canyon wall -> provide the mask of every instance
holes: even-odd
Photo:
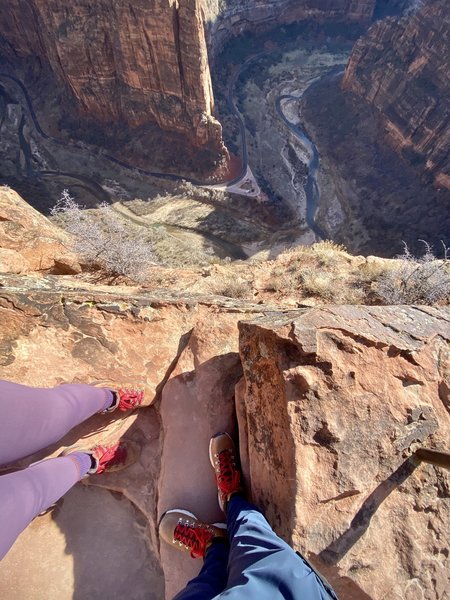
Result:
[[[366,36],[360,39],[355,46],[343,80],[343,89],[355,93],[376,109],[382,117],[389,141],[396,151],[412,164],[416,165],[437,187],[450,189],[450,157],[448,151],[450,140],[450,114],[448,108],[448,100],[450,92],[449,62],[450,50],[450,13],[447,0],[437,0],[427,4],[415,13],[398,20],[387,19],[374,24]]]
[[[49,68],[56,77],[58,89],[46,90],[50,95],[64,91],[61,106],[64,112],[63,126],[78,129],[76,123],[89,121],[103,127],[111,125],[123,126],[126,130],[155,123],[163,131],[183,135],[181,142],[174,145],[189,152],[192,147],[206,149],[216,161],[226,155],[220,123],[213,117],[214,104],[205,34],[205,22],[212,56],[225,40],[249,28],[256,30],[308,18],[368,22],[372,16],[375,0],[305,0],[299,3],[288,0],[263,2],[256,0],[249,2],[231,0],[225,4],[215,0],[118,0],[99,0],[94,3],[84,0],[75,0],[70,6],[60,0],[10,0],[0,14],[0,42],[3,56],[11,65],[13,75],[21,59],[34,59],[41,69]],[[149,131],[149,137],[165,144],[175,143]],[[34,80],[42,76],[35,71]]]
[[[281,24],[287,24],[302,20],[312,19],[322,21],[366,23],[370,22],[375,8],[376,0],[252,0],[228,0],[223,8],[219,9],[220,2],[216,0],[205,0],[205,8],[207,19],[209,23],[209,44],[213,54],[217,52],[225,42],[229,38],[247,31],[264,31]]]
[[[121,123],[132,128],[154,121],[162,129],[188,135],[190,142],[195,146],[209,147],[220,154],[224,152],[221,135],[221,125],[212,117],[213,98],[205,38],[203,16],[200,0],[185,0],[179,3],[173,0],[122,0],[118,2],[111,0],[76,0],[69,5],[61,0],[10,0],[2,9],[0,16],[0,35],[5,38],[10,57],[38,56],[43,63],[48,63],[62,84],[72,93],[81,114],[101,124]]]

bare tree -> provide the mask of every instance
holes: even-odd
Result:
[[[404,244],[404,253],[399,258],[399,265],[383,273],[378,283],[377,292],[386,304],[424,304],[429,305],[450,299],[450,267],[448,259],[449,249],[443,244],[445,257],[441,260],[436,257],[430,245],[423,240],[419,240],[424,244],[425,251],[423,256],[418,258],[411,254],[405,242]]]
[[[64,190],[59,200],[50,212],[73,237],[73,250],[83,258],[87,265],[101,269],[114,276],[123,275],[140,282],[147,279],[150,268],[156,264],[153,248],[150,243],[143,240],[141,230],[135,226],[127,223],[114,211],[110,205],[102,204],[94,211],[82,209],[70,195],[68,190]]]

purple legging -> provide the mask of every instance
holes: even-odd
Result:
[[[34,453],[59,440],[74,427],[94,414],[103,410],[111,404],[113,397],[110,390],[95,387],[84,384],[66,384],[51,388],[34,388],[5,381],[0,381],[0,465],[5,465]],[[0,476],[0,560],[4,557],[18,536],[27,526],[35,516],[49,507],[64,494],[87,473],[91,465],[90,455],[80,452],[76,452],[66,456],[39,461],[22,470]]]

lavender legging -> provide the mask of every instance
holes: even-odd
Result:
[[[66,384],[51,388],[34,388],[6,381],[0,381],[0,465],[6,465],[46,447],[59,440],[74,427],[96,413],[110,406],[113,398],[111,391],[104,388],[98,388],[83,384]],[[91,465],[90,455],[80,452],[76,452],[66,456],[44,460],[35,463],[23,470],[0,476],[0,560],[4,557],[18,536],[37,515],[46,509],[62,496],[87,473]]]

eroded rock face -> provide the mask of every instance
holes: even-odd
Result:
[[[213,153],[224,154],[220,125],[212,116],[213,98],[204,32],[203,16],[199,0],[185,0],[179,3],[172,0],[130,1],[99,0],[94,3],[87,0],[79,0],[69,5],[58,0],[34,0],[30,3],[22,0],[14,0],[4,7],[0,16],[0,34],[5,37],[14,54],[23,57],[37,54],[42,61],[48,62],[55,74],[75,98],[81,115],[102,124],[115,123],[133,128],[154,120],[162,129],[187,135],[193,146],[209,147]]]
[[[360,39],[355,46],[347,68],[343,82],[344,89],[359,95],[379,111],[383,119],[390,143],[410,162],[420,167],[421,171],[427,173],[437,187],[450,189],[450,160],[448,150],[450,139],[450,117],[448,107],[448,100],[450,92],[449,62],[450,52],[450,11],[446,0],[425,3],[422,9],[401,19],[387,19],[374,24],[366,36]]]
[[[14,191],[6,187],[0,187],[0,273],[17,273],[46,272],[58,274],[70,274],[79,273],[81,269],[76,255],[69,250],[70,242],[68,235],[52,223],[27,203]]]
[[[229,37],[241,34],[246,31],[262,31],[278,25],[291,23],[302,20],[312,19],[322,21],[330,20],[340,22],[368,23],[372,17],[376,0],[238,0],[228,0],[225,7],[221,12],[218,7],[218,2],[213,1],[206,2],[206,14],[209,18],[209,44],[215,53]]]
[[[445,309],[393,307],[355,307],[338,306],[293,312],[287,315],[273,315],[240,324],[240,351],[245,378],[239,389],[238,404],[243,462],[255,502],[264,508],[269,520],[279,534],[312,559],[334,584],[343,598],[396,599],[445,598],[449,587],[449,562],[447,544],[450,534],[450,479],[447,471],[428,465],[417,466],[408,459],[417,446],[447,449],[450,430],[449,399],[450,365],[450,311]]]

